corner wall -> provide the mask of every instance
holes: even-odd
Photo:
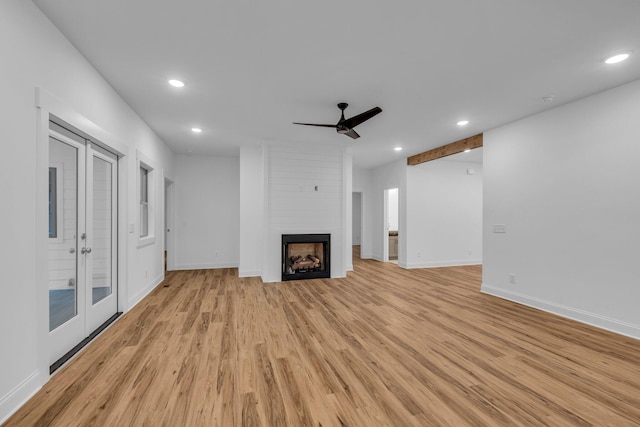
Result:
[[[263,240],[264,231],[265,205],[264,195],[265,191],[265,163],[263,147],[255,147],[243,146],[240,150],[240,183],[239,230],[240,234],[239,243],[239,277],[262,276]]]
[[[640,156],[640,80],[618,87],[484,133],[484,262],[482,291],[640,339],[640,291],[636,266],[640,257],[640,171],[637,160]],[[493,232],[495,225],[504,226],[506,233]]]
[[[224,157],[177,155],[176,161],[176,232],[174,236],[176,240],[176,269],[180,270],[237,267],[239,262],[240,202],[240,162],[238,157]]]
[[[478,163],[454,161],[444,158],[413,166],[408,166],[407,177],[407,202],[406,206],[407,224],[407,258],[401,265],[407,268],[421,268],[460,265],[482,264],[482,185],[483,165]]]

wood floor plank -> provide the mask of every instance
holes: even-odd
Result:
[[[90,344],[6,422],[5,426],[322,426],[392,426],[598,425],[640,426],[640,342],[480,293],[482,266],[404,270],[393,264],[354,258],[354,269],[346,278],[309,280],[263,284],[259,278],[238,278],[237,268],[169,272],[161,285]]]

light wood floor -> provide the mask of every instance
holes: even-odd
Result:
[[[355,426],[574,425],[621,426],[640,425],[640,342],[480,294],[481,266],[403,270],[392,264],[354,259],[356,271],[349,273],[348,278],[263,284],[256,278],[239,279],[235,269],[170,272],[164,284],[111,327],[57,375],[7,422],[7,426]]]

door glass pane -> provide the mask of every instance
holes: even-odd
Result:
[[[112,274],[112,243],[113,228],[112,183],[113,172],[111,163],[97,157],[93,157],[93,222],[92,273],[92,303],[94,304],[112,294],[113,279]]]
[[[78,180],[78,149],[50,137],[49,142],[49,149],[50,164],[55,164],[63,169],[54,174],[50,173],[50,180],[54,175],[63,182],[61,187],[58,182],[55,186],[63,191],[49,191],[49,206],[56,206],[56,212],[62,213],[62,218],[56,218],[56,224],[61,224],[61,229],[56,230],[56,239],[50,238],[48,249],[49,269],[48,273],[49,291],[49,331],[53,330],[77,315],[77,260]],[[49,229],[51,234],[51,219],[52,211],[50,210],[50,224]]]

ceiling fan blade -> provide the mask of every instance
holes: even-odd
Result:
[[[323,127],[336,128],[336,125],[334,124],[319,124],[305,123],[301,123],[293,122],[293,124],[302,125],[312,126]]]
[[[344,135],[346,135],[352,138],[352,139],[356,139],[360,137],[360,136],[355,130],[351,129]]]
[[[343,125],[349,128],[352,128],[358,125],[380,113],[382,109],[378,107],[374,107],[374,108],[345,120]]]

